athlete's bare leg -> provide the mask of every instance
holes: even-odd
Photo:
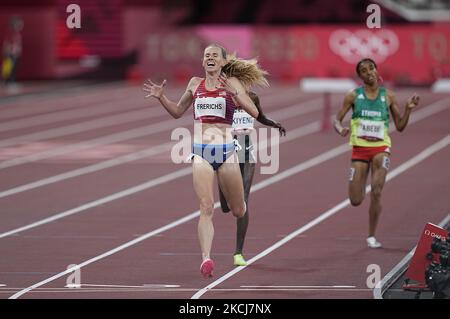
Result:
[[[349,198],[352,206],[359,206],[363,202],[365,195],[365,190],[369,169],[369,163],[361,161],[353,161],[351,165],[349,179]]]
[[[371,198],[369,212],[369,237],[375,236],[375,234],[379,219],[382,209],[381,200],[381,196],[382,190],[384,186],[387,173],[389,166],[389,162],[390,158],[388,153],[379,153],[372,159],[371,168]]]
[[[236,249],[235,254],[242,254],[244,244],[249,222],[249,211],[248,200],[253,179],[255,168],[255,163],[245,162],[241,167],[241,173],[243,178],[244,190],[244,197],[246,204],[247,209],[244,216],[242,218],[238,218],[236,222],[237,223],[236,240]]]
[[[231,155],[226,162],[222,164],[220,168],[217,170],[217,174],[220,188],[232,212],[235,217],[240,218],[244,216],[246,209],[246,205],[244,199],[244,195],[243,184],[239,166],[235,157],[234,153],[232,157]]]
[[[204,260],[209,259],[214,235],[213,217],[214,205],[213,189],[214,179],[214,171],[211,165],[203,159],[201,161],[196,158],[193,162],[193,179],[194,189],[198,198],[200,206],[200,216],[198,224],[198,236],[202,253],[202,259]]]

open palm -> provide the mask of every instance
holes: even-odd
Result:
[[[407,102],[407,106],[409,109],[413,109],[414,108],[418,105],[420,98],[417,94],[415,94],[409,98]]]
[[[145,96],[145,98],[153,97],[152,96],[159,99],[163,95],[164,87],[166,84],[166,80],[163,81],[162,84],[158,85],[154,83],[149,79],[144,83],[143,91],[150,93]]]

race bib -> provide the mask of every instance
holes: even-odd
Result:
[[[249,115],[248,113],[243,110],[239,109],[236,109],[233,116],[233,122],[232,126],[235,130],[244,129],[252,129],[254,126],[254,118]]]
[[[371,140],[384,140],[384,122],[379,121],[361,120],[360,120],[357,132],[357,136],[364,139]]]
[[[195,118],[206,116],[213,116],[223,118],[225,118],[226,114],[226,102],[225,98],[221,97],[205,97],[203,98],[196,98],[194,103],[195,113]]]

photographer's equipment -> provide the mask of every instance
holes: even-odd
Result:
[[[450,257],[450,237],[443,237],[439,238],[435,237],[433,241],[431,247],[431,252],[428,256],[433,259],[437,255],[439,260],[438,262],[434,261],[428,266],[425,272],[425,276],[427,285],[434,294],[434,298],[450,298],[450,265],[449,261]]]
[[[432,261],[439,262],[437,254],[433,253],[432,259],[427,258],[427,256],[430,252],[432,243],[434,238],[447,238],[449,233],[448,231],[438,226],[428,222],[425,226],[420,239],[418,243],[410,264],[408,269],[406,273],[406,278],[413,280],[421,284],[426,287],[425,271]]]
[[[433,291],[435,298],[443,298],[446,296],[450,297],[450,291],[447,292],[447,288],[450,290],[450,241],[448,241],[449,231],[428,222],[425,227],[417,246],[406,274],[405,284],[402,289],[417,292],[419,297],[421,292],[428,291]]]

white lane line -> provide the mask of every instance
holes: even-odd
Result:
[[[82,119],[88,117],[93,117],[120,111],[120,110],[125,111],[130,110],[130,103],[128,103],[126,108],[123,106],[124,102],[122,100],[120,104],[117,100],[113,100],[106,103],[98,104],[92,103],[96,107],[92,107],[91,103],[86,107],[54,112],[54,113],[40,115],[29,118],[23,118],[4,123],[0,123],[0,132],[22,129],[23,128],[30,128],[38,126],[72,120]],[[138,103],[133,103],[133,108],[140,107],[141,109],[146,105],[142,104],[134,106]]]
[[[28,292],[34,289],[44,285],[68,274],[72,272],[88,265],[97,261],[105,258],[127,248],[147,239],[157,234],[165,231],[175,227],[191,220],[199,216],[199,211],[197,211],[162,227],[156,230],[150,232],[133,240],[128,242],[104,253],[79,264],[75,267],[69,268],[62,272],[47,279],[33,285],[18,292],[8,299],[16,299]],[[221,204],[215,202],[215,207],[217,207]]]
[[[108,135],[97,138],[44,151],[0,162],[0,169],[8,168],[23,164],[73,152],[110,144],[144,136],[165,131],[188,124],[192,124],[192,118],[185,117],[176,121],[171,119],[151,125],[146,125],[133,129]],[[301,107],[299,110],[298,106],[306,104],[313,104],[314,100],[292,105],[288,111],[302,114],[305,112]],[[308,111],[313,111],[317,109],[308,109]]]
[[[60,293],[64,294],[69,293],[127,293],[133,292],[135,293],[156,292],[172,292],[176,293],[187,292],[191,293],[197,291],[199,288],[120,288],[79,288],[75,287],[71,288],[56,288],[36,289],[32,291],[39,294],[46,293]],[[214,292],[290,292],[296,291],[299,292],[310,292],[312,291],[317,292],[321,291],[336,292],[370,292],[371,289],[367,288],[216,288],[210,290]],[[20,288],[9,288],[11,289],[0,290],[0,294],[11,294],[20,290]]]
[[[160,109],[152,108],[148,108],[126,112],[83,122],[54,128],[46,130],[18,136],[0,141],[0,147],[4,148],[13,145],[18,145],[32,142],[45,139],[48,139],[65,136],[82,132],[87,132],[91,130],[103,128],[107,127],[145,119],[163,115]]]
[[[195,292],[200,288],[182,288],[178,285],[174,285],[166,287],[126,286],[115,286],[107,287],[94,285],[91,287],[81,287],[84,285],[68,285],[63,288],[52,287],[50,288],[36,288],[33,292],[61,293],[74,292],[140,292],[157,291],[164,292],[168,291],[175,292]],[[335,290],[344,291],[353,291],[357,290],[370,291],[371,289],[367,288],[345,287],[341,288],[337,287],[319,287],[311,286],[309,289],[307,286],[303,287],[287,286],[285,288],[279,287],[272,287],[268,286],[267,288],[214,288],[209,291],[239,291],[243,292],[248,291],[255,291],[253,292],[262,291],[321,291],[326,290],[337,291]],[[25,288],[15,288],[9,287],[0,289],[0,293],[13,293]]]
[[[134,187],[108,196],[67,211],[62,212],[41,220],[0,234],[0,239],[9,236],[61,219],[74,214],[80,213],[86,210],[108,202],[148,189],[190,174],[190,168],[186,168],[160,177]],[[342,154],[346,152],[349,148],[348,144],[343,144],[319,155],[258,183],[252,187],[252,192],[261,189],[290,176],[301,172]],[[320,122],[317,121],[289,133],[290,134],[279,141],[283,143],[319,130]],[[410,125],[431,115],[443,109],[442,107],[434,108],[433,112],[426,110],[426,116],[419,112],[410,120]],[[9,191],[7,195],[11,195],[13,192]],[[171,147],[167,143],[164,147]],[[47,180],[47,185],[51,182]],[[2,193],[0,195],[7,196]],[[39,185],[32,185],[36,187]],[[20,191],[16,189],[16,192]]]
[[[125,131],[112,134],[89,140],[67,145],[60,147],[32,154],[18,157],[16,158],[0,162],[0,169],[8,168],[57,156],[69,153],[115,143],[152,134],[166,131],[173,128],[191,123],[191,119],[186,118],[176,121],[172,120],[168,120],[151,125],[147,125]]]
[[[2,238],[27,230],[49,223],[53,222],[56,220],[64,218],[71,215],[83,212],[87,210],[118,199],[137,193],[173,180],[178,178],[184,176],[191,174],[192,168],[188,167],[152,180],[125,190],[102,198],[63,212],[41,220],[13,230],[6,232],[0,234],[0,238]]]
[[[283,179],[287,176],[294,174],[315,166],[335,157],[348,151],[350,147],[346,144],[343,144],[326,152],[325,152],[320,155],[284,171],[284,172],[267,179],[252,187],[252,189],[256,190],[260,189],[257,187],[266,187],[265,183],[270,183],[274,180],[279,180]],[[437,102],[433,104],[419,112],[417,112],[411,116],[410,120],[409,125],[416,123],[419,121],[446,109],[450,106],[450,99],[446,99]],[[391,132],[395,131],[395,127],[391,126],[389,130]]]
[[[155,288],[153,289],[160,288],[179,288],[180,286],[181,285],[165,284],[144,284],[141,286],[120,285],[106,284],[70,284],[65,286],[67,288],[81,288],[85,287],[102,288],[143,288],[141,289],[150,288]]]
[[[66,172],[33,182],[19,186],[6,190],[0,192],[0,198],[6,197],[12,195],[61,181],[71,178],[80,176],[116,166],[129,162],[138,160],[143,158],[161,153],[168,150],[172,147],[173,143],[165,143],[153,147],[112,159],[81,168]],[[299,115],[308,113],[314,110],[313,108],[318,99],[314,99],[301,104],[292,106],[277,112],[267,114],[281,120],[285,117],[288,118],[295,115]],[[448,108],[448,101],[444,99],[436,102],[423,109],[419,110],[412,114],[409,125],[425,118]],[[302,128],[298,128],[297,130],[291,131],[282,139],[281,143],[289,141],[293,139],[292,137],[300,136]],[[305,106],[301,110],[294,114],[294,110],[301,105]],[[311,134],[318,131],[318,127],[311,130]],[[311,126],[319,125],[321,122],[313,122]],[[390,131],[394,130],[392,125]]]
[[[178,226],[191,220],[198,217],[200,213],[198,210],[184,217],[164,226],[125,243],[115,248],[95,257],[85,261],[77,265],[51,277],[37,283],[18,292],[8,299],[16,299],[28,292],[64,276],[83,267],[105,258],[130,247],[158,234]],[[341,209],[349,205],[349,200],[347,199],[333,208],[293,233],[292,233],[276,244],[270,247],[260,254],[254,257],[248,261],[248,265],[261,258],[293,238],[331,216]],[[429,157],[434,152],[447,145],[450,141],[450,135],[439,142],[431,146],[412,159],[406,162],[389,174],[393,177],[396,171],[405,171],[410,162],[417,163],[416,157],[426,159],[421,154],[429,153]],[[246,267],[247,266],[236,268],[234,270],[196,293],[192,298],[198,298],[207,291]],[[215,202],[214,209],[220,206],[220,202]],[[388,174],[387,182],[391,178]],[[253,188],[251,192],[257,191]],[[259,186],[259,183],[254,186]],[[262,187],[257,188],[262,190]]]
[[[56,214],[52,216],[35,222],[0,234],[0,239],[5,237],[49,223],[79,213],[83,212],[88,209],[104,204],[111,201],[119,199],[150,188],[155,187],[160,185],[188,175],[191,174],[192,167],[188,167],[162,176],[125,190],[102,198],[63,212]],[[299,128],[289,134],[289,138],[280,139],[280,144],[312,133],[320,129],[320,122],[318,121]],[[311,161],[307,161],[310,165],[314,165]],[[165,148],[172,146],[165,144]],[[345,144],[343,150],[348,148]],[[327,152],[327,154],[335,154],[332,152]],[[320,156],[318,160],[322,160]],[[265,149],[262,146],[261,149]],[[155,152],[159,150],[156,149]]]
[[[353,291],[351,292],[360,291],[369,291],[372,289],[366,288],[346,288],[348,287],[342,288],[331,288],[333,287],[327,288],[314,288],[314,286],[310,287],[312,288],[300,288],[302,287],[296,288],[241,288],[214,288],[209,291],[215,291],[230,292],[235,291],[239,292],[253,291],[251,292],[264,291],[274,292],[277,291]],[[191,291],[193,291],[192,288]]]
[[[39,117],[44,116],[44,113],[57,113],[73,111],[75,106],[80,111],[84,111],[84,108],[90,105],[96,105],[106,101],[105,96],[111,100],[119,99],[125,96],[129,90],[126,88],[112,88],[109,90],[105,90],[99,93],[98,91],[86,93],[82,91],[82,95],[76,93],[58,97],[44,97],[42,101],[38,101],[34,98],[24,102],[12,102],[7,105],[0,105],[0,121],[3,121],[1,125],[16,121],[24,121],[33,117]],[[25,117],[19,120],[10,119],[19,117]],[[23,97],[19,99],[23,100]],[[11,129],[12,127],[7,128]]]
[[[126,163],[162,153],[170,150],[175,142],[168,142],[118,157],[81,168],[56,175],[9,189],[8,190],[0,191],[0,198],[6,197],[12,195],[61,181],[71,178],[80,176],[116,166]],[[294,116],[303,115],[307,113],[315,111],[317,99],[316,99],[288,107],[279,111],[269,113],[268,116],[277,118],[278,120],[282,120],[284,118],[291,118]],[[318,132],[320,127],[320,122],[317,121],[291,131],[290,130],[286,137],[281,138],[280,144],[313,133]],[[299,108],[302,104],[303,108]]]
[[[247,261],[247,266],[238,267],[234,269],[200,290],[190,298],[192,299],[197,299],[210,290],[241,271],[245,269],[253,263],[266,256],[290,241],[296,237],[324,221],[351,204],[347,198],[332,208],[322,213],[316,218],[300,228],[291,233],[281,240],[269,247],[259,254]],[[446,147],[450,144],[450,135],[447,136],[430,146],[389,173],[386,178],[386,183],[419,163],[439,151]],[[366,193],[370,191],[370,184],[366,188]]]
[[[22,115],[29,115],[29,117],[11,120],[0,123],[0,132],[49,124],[65,121],[106,114],[119,110],[126,111],[131,106],[157,110],[162,115],[168,113],[153,99],[149,99],[145,100],[141,95],[133,95],[134,92],[128,88],[121,88],[120,91],[115,91],[111,94],[108,94],[109,99],[105,101],[105,96],[106,92],[97,94],[100,99],[93,99],[89,96],[76,96],[74,100],[70,97],[64,99],[69,101],[69,105],[77,105],[75,109],[73,108],[61,110],[57,110],[57,104],[63,102],[55,101],[46,101],[46,105],[51,104],[43,111],[55,111],[49,114],[40,114],[30,115],[26,113]],[[36,107],[35,102],[33,104],[33,111]],[[78,105],[81,102],[87,102],[82,105]],[[28,112],[30,108],[22,110]],[[268,100],[271,100],[272,96],[269,96]],[[64,101],[65,107],[68,103]]]
[[[51,288],[37,288],[32,292],[37,293],[67,293],[78,292],[82,293],[99,292],[103,293],[106,292],[148,292],[152,291],[161,292],[196,292],[199,288],[164,287],[158,288],[135,286],[137,287],[130,286],[130,288],[113,287],[109,288],[105,287],[92,288],[86,287],[87,288],[79,287],[71,287],[59,288],[55,287]],[[366,288],[314,288],[315,287],[309,288],[273,288],[267,287],[269,288],[214,288],[209,291],[218,291],[227,292],[231,291],[244,292],[253,291],[251,292],[273,291],[335,291],[369,291],[372,289]],[[19,291],[24,288],[4,288],[0,289],[0,293],[13,293]]]
[[[160,287],[165,288],[177,288],[181,287],[180,285],[168,284],[143,284],[143,287],[146,288],[156,288]]]
[[[200,213],[198,210],[184,217],[162,227],[141,236],[135,239],[113,249],[105,253],[88,260],[80,264],[75,267],[67,269],[63,272],[56,275],[25,289],[11,297],[14,299],[19,297],[23,294],[27,292],[59,278],[68,274],[72,272],[76,269],[80,269],[85,266],[107,257],[147,239],[154,236],[178,226],[198,217]],[[260,183],[256,184],[250,192],[253,192],[268,186],[271,184],[266,182],[262,188],[260,185]],[[25,230],[25,227],[21,227],[23,228],[12,232],[5,233],[0,235],[0,238],[10,235],[10,234]],[[220,205],[219,201],[214,204],[214,208],[218,208]],[[282,179],[272,179],[272,180],[272,184]],[[58,216],[58,218],[62,218],[66,216]],[[189,168],[188,174],[192,168]],[[44,223],[41,220],[40,224]],[[39,225],[32,225],[35,227]],[[27,226],[26,229],[30,229]],[[285,176],[286,178],[290,176]],[[321,156],[316,157],[320,158]]]
[[[323,286],[254,286],[248,285],[250,286],[240,286],[238,287],[245,288],[267,288],[271,289],[284,288],[290,288],[297,289],[295,288],[304,289],[335,289],[333,288],[340,289],[347,289],[356,288],[356,286],[343,285]]]
[[[140,151],[125,155],[88,166],[63,173],[29,183],[0,192],[0,198],[2,198],[19,193],[68,179],[80,176],[116,166],[129,162],[134,161],[158,154],[168,151],[173,147],[174,143],[173,142],[169,142],[145,149]]]
[[[89,260],[82,264],[87,265],[96,261],[107,257],[153,236],[155,236],[167,230],[189,221],[199,216],[199,210],[185,217],[139,237],[101,255]],[[347,144],[343,144],[306,162],[310,162],[315,159],[316,163],[320,163],[323,162],[323,157],[328,158],[334,152],[336,156],[342,154],[348,146]],[[36,284],[30,287],[28,291],[52,281],[63,276],[71,271],[69,269],[61,273],[44,281]],[[301,163],[291,169],[291,173],[298,173],[312,166],[311,164],[307,165]],[[263,181],[253,186],[251,193],[270,185],[270,183]],[[410,124],[415,123],[427,117],[425,116],[420,116],[416,111],[416,116],[410,119]],[[277,176],[272,177],[272,181],[275,182],[280,180]],[[220,203],[216,202],[214,208],[220,207]],[[302,169],[295,168],[303,165]],[[0,238],[5,237],[0,233]],[[427,113],[429,116],[435,113]],[[14,234],[20,231],[13,231]],[[261,184],[265,183],[263,187]],[[285,176],[286,178],[290,176]]]
[[[0,284],[0,287],[5,287],[7,285],[5,284]]]
[[[52,99],[48,98],[40,104],[34,101],[30,102],[26,102],[25,108],[21,108],[16,102],[6,109],[0,111],[0,132],[17,129],[33,127],[42,124],[46,124],[86,117],[91,115],[109,113],[108,111],[119,110],[124,111],[132,106],[136,105],[159,108],[156,100],[145,100],[142,95],[140,89],[122,86],[110,90],[96,91],[92,94],[84,92],[79,92],[82,94],[65,95],[60,98]],[[172,94],[179,91],[171,89],[167,94]]]

